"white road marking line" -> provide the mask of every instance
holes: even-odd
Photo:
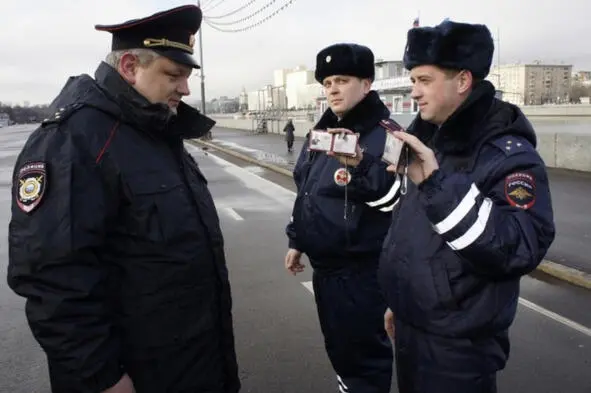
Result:
[[[558,314],[548,310],[532,302],[520,297],[519,300],[520,304],[540,314],[561,324],[588,336],[591,337],[591,329]],[[268,183],[269,187],[275,187],[282,190],[282,193],[286,191],[295,197],[296,193],[246,170],[219,157],[214,154],[209,153],[208,157],[210,157],[226,166],[229,166],[237,168],[251,176],[258,178],[258,180],[263,182]],[[313,293],[311,282],[302,282],[302,285],[312,293]],[[196,150],[199,148],[192,146]]]
[[[227,207],[223,209],[233,218],[238,221],[242,221],[245,219],[239,215],[234,209],[230,207]]]
[[[534,303],[522,298],[519,298],[519,303],[526,307],[543,315],[553,320],[571,328],[587,336],[591,337],[591,329],[578,323],[564,317],[558,314],[544,308]]]
[[[308,281],[306,282],[301,282],[301,283],[307,290],[313,294],[314,294],[313,285],[312,286],[312,281]]]

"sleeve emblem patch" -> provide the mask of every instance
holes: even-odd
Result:
[[[46,166],[44,162],[31,162],[24,165],[19,169],[17,177],[18,184],[16,186],[16,201],[20,209],[27,213],[32,212],[40,203],[43,198],[47,185]]]
[[[529,209],[535,204],[536,196],[535,178],[532,173],[519,172],[507,176],[505,180],[505,195],[506,199],[511,206],[517,207],[523,209]]]

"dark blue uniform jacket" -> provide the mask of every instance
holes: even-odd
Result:
[[[53,104],[59,111],[31,134],[18,157],[15,169],[9,239],[8,285],[18,294],[27,298],[26,314],[33,334],[47,355],[53,392],[96,393],[114,385],[124,372],[129,374],[138,392],[153,393],[171,392],[236,393],[240,388],[234,345],[231,310],[232,301],[224,252],[224,241],[214,203],[198,165],[184,148],[183,139],[202,137],[215,123],[184,103],[179,106],[178,116],[170,117],[168,108],[151,104],[136,92],[108,64],[102,63],[96,71],[96,80],[86,75],[71,78]],[[37,209],[23,212],[21,197],[27,192],[20,183],[33,180],[20,174],[29,162],[45,167],[47,172],[34,174],[43,184],[44,191]]]
[[[380,282],[389,304],[398,320],[426,332],[451,337],[477,338],[504,334],[514,319],[518,302],[520,277],[535,269],[542,260],[555,236],[551,199],[545,165],[536,151],[536,138],[530,123],[516,106],[495,99],[493,86],[486,81],[479,84],[468,99],[440,129],[417,118],[409,130],[435,151],[440,169],[417,187],[411,184],[393,213],[391,227],[385,242],[380,264]]]
[[[360,146],[364,150],[363,159],[359,166],[346,168],[350,174],[350,183],[346,186],[338,185],[336,179],[337,171],[345,167],[335,159],[321,152],[308,152],[308,141],[303,147],[294,170],[294,178],[298,191],[294,206],[292,219],[286,230],[289,240],[289,246],[306,253],[315,266],[337,267],[360,261],[371,260],[377,263],[384,238],[388,230],[392,210],[398,197],[400,182],[395,175],[386,171],[386,164],[381,161],[386,135],[384,127],[380,125],[380,121],[389,118],[390,113],[375,92],[371,92],[339,122],[330,109],[320,119],[314,129],[321,129],[341,127],[349,129],[360,134]]]

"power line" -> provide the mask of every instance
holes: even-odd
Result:
[[[202,4],[200,6],[201,10],[202,9],[209,6],[211,4],[217,0],[204,0]]]
[[[224,3],[225,0],[220,0],[217,4],[213,5],[211,5],[214,1],[216,0],[213,0],[213,1],[208,4],[210,5],[212,6],[207,9],[208,10],[204,10],[204,12],[209,12],[214,9],[216,8],[223,3]]]
[[[219,19],[227,17],[235,14],[239,12],[256,2],[258,0],[251,0],[246,4],[233,11],[230,12],[223,15],[215,16],[209,16],[206,18],[210,20],[213,19]]]
[[[205,23],[214,29],[221,32],[241,32],[249,30],[257,27],[275,16],[285,9],[294,2],[297,0],[289,0],[288,2],[264,18],[252,24],[245,27],[233,29],[229,29],[217,27],[222,23],[215,23],[211,22],[207,19],[204,19]],[[272,3],[276,1],[277,0],[273,0]]]
[[[271,0],[271,1],[253,13],[242,18],[234,21],[228,22],[209,22],[216,25],[225,25],[223,26],[238,24],[242,22],[246,21],[261,13],[278,1],[276,0]]]

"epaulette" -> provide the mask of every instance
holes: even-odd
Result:
[[[385,128],[389,131],[393,132],[396,131],[402,131],[405,129],[402,126],[392,119],[385,119],[380,121],[380,125]]]
[[[522,136],[518,135],[505,134],[499,137],[492,139],[489,143],[501,150],[508,156],[518,153],[528,152],[535,151],[535,149],[531,142]]]
[[[71,116],[71,115],[84,106],[84,104],[80,103],[74,103],[69,105],[59,108],[53,115],[46,119],[42,120],[42,127],[50,124],[58,124],[64,121]]]

